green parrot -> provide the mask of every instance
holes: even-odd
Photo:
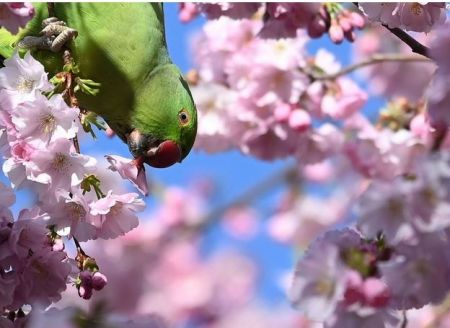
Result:
[[[81,93],[77,96],[80,106],[101,116],[122,140],[127,144],[134,158],[151,166],[161,168],[170,166],[183,160],[191,150],[195,139],[197,127],[197,117],[196,108],[188,86],[176,65],[172,63],[168,53],[165,36],[163,4],[151,3],[85,3],[54,3],[52,15],[68,25],[61,28],[73,32],[78,35],[66,45],[79,69],[81,79],[90,79],[101,84],[99,93],[94,96]],[[36,15],[17,35],[12,35],[4,29],[0,29],[0,54],[6,58],[12,55],[15,47],[30,43],[29,39],[50,45],[52,39],[42,40],[38,38],[42,29],[42,22],[49,17],[47,3],[35,3]],[[33,56],[41,62],[50,74],[54,74],[62,70],[62,53],[56,53],[42,47],[32,49]],[[60,29],[61,25],[51,26]]]

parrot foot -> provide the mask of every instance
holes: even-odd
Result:
[[[18,47],[28,49],[34,48],[46,50],[49,50],[53,52],[59,52],[66,43],[76,38],[78,34],[78,31],[74,29],[67,26],[65,22],[62,21],[55,17],[51,17],[43,20],[42,25],[43,29],[40,31],[41,36],[28,36],[23,39],[18,43]]]

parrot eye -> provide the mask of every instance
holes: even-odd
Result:
[[[184,109],[183,109],[178,113],[178,117],[180,125],[184,126],[188,124],[190,120],[190,118],[188,112]]]

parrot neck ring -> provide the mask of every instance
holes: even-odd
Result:
[[[136,129],[127,135],[127,142],[131,152],[136,159],[140,162],[144,162],[153,167],[158,168],[163,168],[168,167],[182,160],[182,152],[180,147],[174,140],[166,140],[162,141],[153,139],[151,136],[145,135]]]

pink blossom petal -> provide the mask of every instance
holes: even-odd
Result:
[[[123,179],[129,180],[143,195],[147,196],[149,192],[148,187],[144,166],[138,164],[137,160],[132,160],[116,155],[106,155],[105,157],[111,165],[108,167],[113,171],[117,171]]]

